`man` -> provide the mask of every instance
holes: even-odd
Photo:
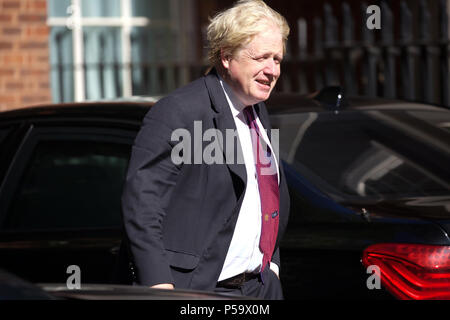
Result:
[[[260,0],[241,1],[212,19],[208,28],[209,58],[212,69],[206,76],[197,80],[161,99],[147,114],[134,144],[122,200],[125,227],[139,284],[165,289],[186,288],[232,293],[268,299],[279,299],[283,297],[278,275],[280,268],[279,243],[287,223],[289,210],[289,198],[285,178],[275,149],[271,142],[269,118],[263,101],[268,98],[280,75],[280,64],[284,54],[289,28],[284,18]],[[210,155],[223,157],[223,161],[211,161],[203,157],[209,154],[204,150],[214,142],[215,151]],[[188,148],[180,148],[180,131],[189,133]],[[265,173],[264,163],[275,169]],[[214,132],[206,140],[206,132]],[[230,140],[230,132],[235,133]]]

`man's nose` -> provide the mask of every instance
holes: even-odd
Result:
[[[277,76],[279,73],[279,66],[275,61],[275,60],[271,58],[266,60],[266,64],[264,69],[264,73],[265,73],[268,75]]]

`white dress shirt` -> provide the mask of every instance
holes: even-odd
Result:
[[[243,200],[238,217],[234,232],[226,258],[220,275],[218,281],[224,280],[245,272],[259,272],[262,264],[263,254],[259,248],[259,244],[261,229],[261,203],[257,178],[250,130],[245,118],[243,110],[246,106],[236,99],[230,87],[219,77],[220,82],[231,110],[236,126],[240,142],[247,175],[247,183]],[[266,132],[254,110],[253,111],[262,136],[266,144],[272,149]],[[279,271],[279,267],[275,264],[271,262],[270,267],[277,275]],[[274,156],[276,165],[277,173],[279,173],[276,157]]]

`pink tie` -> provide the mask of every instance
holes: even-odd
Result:
[[[262,224],[260,242],[259,246],[264,256],[263,258],[261,273],[265,267],[271,260],[274,249],[277,236],[279,221],[279,191],[277,173],[274,159],[269,147],[263,142],[258,126],[253,113],[252,106],[248,106],[244,110],[248,125],[250,129],[251,133],[259,189],[261,204],[262,220]]]

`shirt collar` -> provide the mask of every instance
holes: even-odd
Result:
[[[233,116],[236,117],[243,111],[246,106],[241,102],[237,98],[232,89],[224,80],[220,75],[217,75],[220,83],[224,92],[231,109]]]

